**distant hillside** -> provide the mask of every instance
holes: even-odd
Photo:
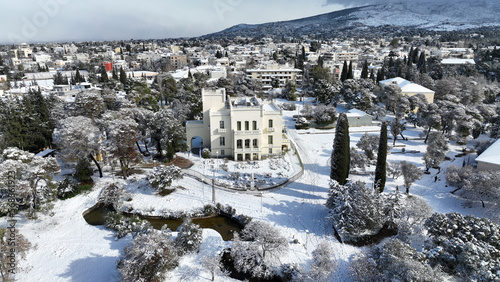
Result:
[[[216,33],[210,34],[204,37],[213,38],[241,36],[246,37],[279,36],[326,35],[344,32],[361,31],[371,28],[386,28],[395,27],[414,28],[441,31],[445,31],[492,26],[500,26],[500,6],[495,1],[479,0],[458,0],[452,4],[437,0],[423,3],[419,2],[372,5],[347,9],[319,15],[295,20],[251,25],[247,24],[240,24]]]

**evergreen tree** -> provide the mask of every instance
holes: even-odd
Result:
[[[341,80],[342,82],[346,80],[347,78],[348,72],[348,68],[347,63],[348,62],[344,61],[341,74]]]
[[[361,74],[361,78],[363,79],[367,79],[368,77],[368,63],[366,59],[365,62],[364,62]]]
[[[82,82],[82,78],[80,73],[78,69],[77,68],[75,75],[75,81],[76,83],[80,83]]]
[[[109,80],[106,69],[103,65],[101,68],[101,70],[100,74],[101,74],[100,78],[100,82],[103,83],[107,83]]]
[[[387,161],[386,163],[388,146],[387,144],[388,140],[387,131],[387,125],[384,121],[381,126],[378,150],[377,160],[375,172],[375,180],[374,178],[375,189],[378,189],[381,194],[384,190],[386,179],[386,169]]]
[[[118,80],[119,79],[115,68],[113,68],[112,73],[112,79],[114,80]]]
[[[126,73],[123,68],[122,66],[120,69],[120,82],[124,85],[126,85],[127,81],[127,78]]]
[[[353,76],[352,61],[350,61],[347,74],[347,79],[351,79],[355,78]]]
[[[349,175],[350,163],[350,147],[349,126],[346,114],[344,113],[340,113],[337,123],[334,142],[333,147],[331,158],[331,171],[330,178],[337,181],[340,185],[344,185],[347,181]]]
[[[413,45],[410,49],[408,56],[408,60],[407,62],[408,66],[411,66],[413,62],[412,59],[413,61],[413,54],[414,52]]]

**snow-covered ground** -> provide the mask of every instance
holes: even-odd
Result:
[[[108,184],[114,182],[122,182],[133,195],[133,200],[127,204],[144,213],[159,214],[166,212],[188,211],[201,208],[212,201],[211,187],[188,176],[174,184],[184,187],[165,197],[154,195],[152,188],[143,188],[144,175],[133,175],[126,181],[108,174],[103,179],[94,178],[97,184],[91,192],[63,201],[56,201],[51,215],[39,215],[37,220],[19,220],[17,228],[35,246],[20,265],[24,270],[15,277],[19,281],[114,281],[119,279],[116,263],[125,245],[131,241],[131,236],[115,241],[114,233],[101,226],[90,226],[85,221],[81,213],[96,203],[100,190]],[[326,240],[332,247],[338,263],[338,270],[335,274],[334,281],[349,281],[348,269],[349,260],[360,248],[340,244],[334,237],[332,227],[325,219],[329,210],[324,206],[327,197],[330,170],[329,166],[334,134],[333,130],[326,131],[293,129],[292,116],[298,111],[284,112],[285,123],[289,126],[288,136],[296,144],[305,169],[303,177],[285,187],[263,192],[262,197],[259,193],[216,190],[217,202],[228,205],[236,209],[237,214],[243,214],[258,220],[272,223],[290,242],[298,238],[299,244],[291,244],[288,253],[280,258],[282,263],[296,263],[306,269],[311,259],[311,252],[321,240]],[[451,145],[447,155],[452,161],[444,161],[438,180],[434,181],[437,170],[431,168],[431,174],[426,174],[411,187],[410,193],[425,198],[436,212],[458,212],[483,216],[481,207],[473,206],[449,193],[454,188],[446,187],[443,175],[446,166],[453,163],[461,167],[464,157],[455,157],[463,147]],[[169,274],[168,281],[211,281],[210,273],[202,268],[199,260],[206,254],[218,252],[229,246],[230,242],[224,242],[218,233],[212,230],[204,230],[204,242],[199,253],[183,257],[179,266]],[[410,127],[403,133],[410,141],[397,140],[396,145],[405,145],[405,150],[419,152],[402,154],[401,147],[394,147],[388,157],[388,162],[404,160],[412,162],[423,168],[422,157],[426,147],[418,137],[421,130]],[[379,126],[351,128],[351,147],[355,147],[356,143],[364,133],[378,134]],[[188,155],[195,163],[194,170],[204,171],[209,176],[207,165],[197,156]],[[394,190],[396,186],[403,187],[402,177],[395,181],[388,177],[387,190]],[[374,180],[370,174],[352,176],[352,178],[370,183]],[[295,168],[279,170],[287,176],[297,173]],[[295,167],[289,156],[285,156],[284,163],[291,163],[289,167]],[[216,281],[233,281],[227,277],[217,277]],[[263,164],[254,173],[268,169]],[[5,218],[1,218],[1,225],[6,226]],[[374,171],[373,165],[366,171]]]

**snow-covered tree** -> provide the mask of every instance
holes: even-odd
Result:
[[[313,116],[314,110],[314,109],[311,103],[305,103],[302,109],[300,110],[301,114],[307,118],[311,118]]]
[[[352,147],[350,151],[350,162],[351,168],[359,168],[363,170],[365,170],[365,168],[368,163],[368,159],[365,154],[361,153],[356,150],[356,148]]]
[[[392,178],[396,180],[397,179],[402,175],[401,167],[401,163],[399,162],[388,162],[387,165],[387,174]]]
[[[427,129],[426,134],[426,138],[424,142],[427,143],[427,141],[429,134],[432,129],[437,129],[437,130],[441,129],[441,120],[442,122],[441,114],[442,110],[437,104],[433,103],[431,103],[424,107],[419,108],[418,110],[418,114],[420,117],[418,124],[425,127]]]
[[[115,159],[119,161],[122,174],[125,180],[127,178],[129,169],[132,162],[138,161],[138,154],[135,148],[137,140],[136,133],[137,123],[131,118],[125,115],[128,112],[109,111],[104,113],[99,122],[102,130],[106,135],[106,139],[102,143],[102,147],[106,154],[107,158]]]
[[[193,224],[190,218],[186,218],[177,230],[178,234],[175,240],[176,245],[179,249],[180,254],[188,253],[192,252],[196,252],[198,251],[203,239],[202,234],[202,230],[199,225]]]
[[[433,268],[425,262],[425,256],[421,253],[418,252],[408,244],[394,238],[390,238],[381,247],[375,247],[372,251],[371,256],[377,264],[376,268],[382,275],[384,281],[444,281],[448,278],[446,274],[442,272],[439,268]]]
[[[331,167],[330,178],[336,181],[342,185],[345,184],[347,179],[349,175],[350,165],[350,153],[349,151],[350,147],[349,126],[346,114],[344,113],[340,113],[336,128],[333,149],[331,156]]]
[[[211,254],[203,257],[202,257],[201,261],[201,265],[211,273],[211,280],[214,281],[215,279],[215,274],[224,275],[227,274],[222,270],[223,266],[220,255],[216,254]]]
[[[373,160],[375,155],[374,156],[374,151],[378,151],[379,141],[380,137],[375,135],[370,135],[367,133],[365,133],[356,144],[356,145],[359,149],[363,150],[368,158],[368,159]]]
[[[411,240],[410,236],[414,235],[418,235],[424,233],[424,224],[427,219],[433,214],[432,209],[426,201],[419,197],[414,196],[408,197],[402,200],[402,204],[403,208],[401,210],[400,217],[396,221],[398,225],[398,233],[397,238],[406,243],[410,244]]]
[[[139,234],[151,232],[152,226],[149,222],[145,220],[141,220],[137,215],[129,216],[125,216],[119,212],[109,212],[105,218],[105,226],[110,229],[114,230],[116,233],[116,240],[120,239],[130,234],[131,234],[134,239]]]
[[[100,151],[100,144],[103,138],[101,131],[94,122],[90,118],[79,116],[75,117],[69,117],[60,121],[58,127],[54,132],[54,141],[58,146],[62,160],[69,161],[82,158],[89,158],[93,160],[99,170],[100,176],[102,178],[102,171],[100,166],[95,157]]]
[[[445,214],[435,213],[426,221],[425,225],[431,238],[426,244],[425,249],[425,253],[429,262],[433,266],[440,266],[446,272],[469,281],[495,281],[500,280],[500,226],[486,218],[478,218],[471,215],[465,216],[458,213],[451,213]]]
[[[468,165],[461,168],[452,165],[447,168],[445,174],[446,180],[448,184],[457,188],[454,192],[461,190],[460,193],[461,196],[470,200],[479,202],[480,201],[483,207],[487,208],[487,212],[491,214],[492,217],[498,219],[499,210],[500,206],[499,202],[500,198],[500,176],[497,172],[491,171],[476,171],[472,166]]]
[[[95,90],[87,90],[78,93],[75,98],[74,106],[75,112],[75,116],[82,116],[93,119],[97,118],[106,108],[104,100],[99,92]]]
[[[150,185],[160,193],[164,193],[169,190],[173,181],[178,179],[182,179],[183,176],[180,168],[174,165],[165,166],[161,165],[154,168],[152,172],[148,176],[148,181]]]
[[[401,169],[404,180],[404,185],[406,189],[406,194],[409,194],[409,190],[412,184],[417,180],[421,179],[423,174],[423,172],[414,164],[409,162],[403,161],[401,161]]]
[[[133,108],[124,110],[128,111],[130,116],[134,119],[137,124],[136,130],[136,134],[137,140],[143,143],[145,147],[146,152],[142,152],[141,147],[138,142],[136,144],[139,150],[142,154],[149,155],[148,146],[150,133],[149,132],[149,122],[154,114],[152,111],[142,108],[137,107]]]
[[[349,272],[354,281],[359,282],[376,282],[383,281],[382,274],[378,271],[377,266],[377,262],[370,256],[366,254],[362,253],[358,253],[352,258],[349,268]]]
[[[184,149],[185,143],[185,129],[176,117],[168,110],[162,110],[155,113],[150,123],[150,133],[151,141],[157,148],[158,157],[162,158],[165,151],[167,160],[171,160],[177,151]]]
[[[280,234],[278,230],[266,222],[250,221],[240,233],[235,235],[231,248],[231,256],[233,259],[235,270],[250,274],[255,278],[269,278],[274,274],[273,267],[277,264],[279,256],[285,252],[288,246],[287,239]]]
[[[400,135],[404,138],[402,134],[402,133],[406,128],[405,122],[404,122],[399,118],[397,117],[391,121],[390,126],[390,130],[393,137],[393,146],[394,146],[397,139],[398,135]]]
[[[329,196],[327,200],[326,206],[330,209],[328,219],[332,220],[334,227],[344,242],[354,242],[364,234],[374,233],[378,232],[384,223],[383,206],[379,193],[367,188],[365,183],[359,181],[353,182],[347,182],[344,186],[335,181],[331,181],[330,186]]]
[[[166,278],[166,272],[173,269],[179,265],[179,258],[174,241],[171,238],[171,233],[165,230],[159,231],[152,229],[150,233],[144,234],[140,234],[128,245],[124,248],[124,253],[117,264],[117,267],[121,275],[122,281],[164,281]]]
[[[131,197],[130,196],[124,189],[123,186],[118,183],[111,183],[103,189],[100,195],[99,194],[98,202],[103,204],[104,205],[109,205],[113,206],[115,210],[120,210],[122,205],[123,201]]]
[[[313,118],[314,118],[316,123],[320,125],[326,125],[335,122],[336,118],[337,112],[334,106],[325,105],[323,104],[319,104],[314,110],[313,114]]]
[[[321,241],[316,248],[312,253],[312,260],[308,277],[312,281],[329,281],[337,266],[337,262],[333,256],[333,252],[328,242],[325,241]]]
[[[55,158],[52,157],[44,158],[16,148],[7,148],[2,152],[0,160],[0,188],[1,202],[7,203],[9,193],[11,193],[8,188],[11,181],[15,181],[15,189],[14,194],[18,201],[16,206],[30,205],[33,211],[37,210],[40,204],[53,200],[56,194],[55,187],[52,181],[54,174],[60,171],[59,166]],[[6,211],[1,211],[1,213],[6,213]]]
[[[426,152],[423,157],[426,167],[426,172],[432,167],[437,167],[444,160],[446,156],[446,152],[448,149],[448,141],[441,132],[431,132],[429,136],[428,144]]]

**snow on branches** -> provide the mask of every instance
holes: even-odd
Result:
[[[164,193],[170,190],[173,181],[178,179],[182,179],[183,175],[179,167],[172,165],[167,166],[161,165],[153,169],[153,171],[149,174],[147,178],[150,185],[156,190],[160,193]]]

